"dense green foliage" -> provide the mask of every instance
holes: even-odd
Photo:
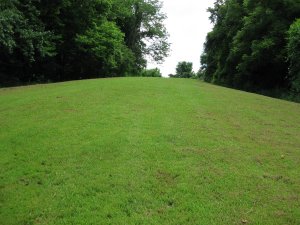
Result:
[[[1,203],[0,220],[2,225],[65,225],[69,224],[84,225],[88,224],[135,225],[193,225],[197,224],[212,225],[240,225],[244,224],[263,225],[300,225],[300,219],[300,156],[299,152],[300,146],[300,105],[294,103],[220,87],[190,79],[131,78],[116,78],[67,82],[55,84],[27,86],[18,88],[0,89],[0,171],[1,175],[0,196]]]
[[[205,80],[210,82],[256,92],[272,93],[276,90],[281,92],[289,92],[292,85],[291,75],[296,76],[288,73],[289,63],[294,64],[295,58],[290,56],[290,62],[288,62],[287,39],[287,32],[290,26],[300,14],[300,0],[237,0],[216,0],[214,8],[209,9],[211,16],[210,18],[214,25],[213,30],[207,35],[207,39],[205,45],[205,50],[201,58],[202,65],[205,72]],[[290,54],[296,56],[299,52],[299,47],[295,52]],[[289,35],[296,35],[296,32],[291,31]],[[295,60],[299,61],[299,58]]]
[[[288,57],[290,64],[289,69],[289,73],[291,81],[292,86],[292,90],[296,95],[300,95],[300,19],[297,19],[291,26],[288,33]]]
[[[176,74],[174,75],[168,75],[172,78],[190,78],[194,76],[195,75],[193,71],[193,63],[191,62],[181,61],[183,62],[178,62],[177,66],[176,67]]]
[[[45,81],[58,81],[98,77],[123,76],[137,74],[146,66],[146,56],[157,62],[161,62],[169,51],[168,35],[163,23],[166,17],[161,11],[161,4],[159,0],[51,0],[0,0],[0,85]]]

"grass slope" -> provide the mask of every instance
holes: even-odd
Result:
[[[5,225],[40,224],[255,224],[300,224],[300,105],[298,104],[206,84],[195,80],[143,78],[118,78],[70,82],[47,85],[40,85],[0,90],[1,196],[1,206],[0,223]]]

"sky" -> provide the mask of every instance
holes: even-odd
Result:
[[[165,22],[166,27],[170,36],[169,40],[171,44],[171,49],[169,57],[165,59],[164,63],[160,65],[154,63],[148,62],[148,68],[153,68],[158,67],[162,73],[166,78],[170,73],[175,74],[176,66],[179,61],[186,61],[193,62],[193,68],[196,73],[200,67],[200,56],[203,51],[203,46],[207,33],[213,28],[208,18],[210,14],[206,11],[208,7],[212,7],[214,0],[162,0],[163,4],[163,8],[162,10],[168,17]]]

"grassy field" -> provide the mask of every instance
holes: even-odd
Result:
[[[0,104],[1,199],[0,225],[55,224],[177,224],[208,224],[262,224],[300,224],[300,104],[293,103],[206,84],[196,80],[147,78],[118,78],[81,81],[3,89],[0,90]]]

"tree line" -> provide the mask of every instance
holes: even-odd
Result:
[[[81,79],[133,75],[141,74],[146,75],[158,76],[157,71],[145,72],[147,62],[146,58],[150,58],[154,61],[161,62],[168,54],[169,49],[168,34],[163,22],[167,16],[161,12],[162,3],[158,0],[0,0],[0,86],[21,84],[35,82],[52,82]]]
[[[204,52],[201,57],[203,80],[222,85],[265,94],[277,97],[288,96],[300,100],[300,4],[300,0],[217,0],[212,8],[209,8],[210,15],[210,19],[214,26],[212,31],[208,33],[206,40]]]

